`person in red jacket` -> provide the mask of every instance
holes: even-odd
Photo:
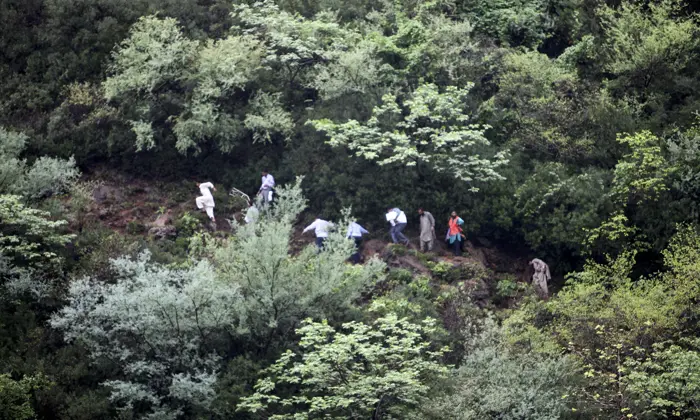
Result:
[[[448,221],[448,230],[446,240],[448,240],[451,248],[452,247],[455,256],[461,256],[461,246],[464,239],[463,231],[461,227],[464,223],[463,219],[460,218],[455,211],[453,211]]]

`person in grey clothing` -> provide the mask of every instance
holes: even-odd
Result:
[[[435,220],[431,213],[423,210],[422,208],[418,208],[418,212],[420,216],[420,248],[422,252],[428,251],[428,252],[432,251],[433,246],[435,238]]]
[[[532,283],[535,287],[538,293],[542,298],[547,299],[549,295],[548,288],[548,283],[551,278],[550,271],[548,265],[543,261],[539,259],[535,258],[529,262],[529,265],[533,266],[534,271],[532,279]]]

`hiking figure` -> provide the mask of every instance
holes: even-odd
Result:
[[[388,207],[387,210],[386,219],[391,225],[390,233],[393,243],[401,243],[406,246],[409,246],[409,241],[403,233],[402,233],[407,225],[407,218],[404,212],[397,208]]]
[[[529,265],[533,266],[534,270],[532,279],[532,283],[535,287],[538,292],[544,299],[548,299],[548,287],[547,283],[551,278],[550,271],[548,265],[543,261],[539,259],[535,258],[529,262]]]
[[[263,169],[262,173],[261,186],[258,192],[258,195],[262,195],[264,205],[268,205],[272,202],[275,184],[274,178],[267,169]]]
[[[204,210],[212,222],[216,222],[214,215],[214,211],[215,203],[210,189],[216,191],[216,189],[211,182],[207,182],[203,183],[197,183],[198,188],[199,188],[202,195],[196,198],[196,204],[198,209]]]
[[[249,206],[246,212],[244,220],[246,224],[249,224],[254,223],[258,220],[259,216],[259,211],[255,204],[249,202]]]
[[[354,265],[360,263],[361,255],[362,236],[369,233],[368,231],[356,222],[350,222],[348,227],[347,238],[354,240],[355,246],[355,252],[351,255],[350,260]]]
[[[453,211],[450,216],[448,223],[448,229],[446,237],[446,240],[448,240],[451,247],[455,256],[460,256],[461,254],[462,241],[466,238],[461,227],[464,223],[463,219],[457,216],[457,212]]]
[[[325,241],[328,236],[329,230],[335,225],[332,223],[317,217],[314,222],[305,228],[302,233],[305,233],[313,229],[315,233],[316,237],[316,245],[320,251],[323,247]]]
[[[425,211],[421,208],[418,208],[418,213],[420,216],[420,248],[421,252],[425,252],[427,250],[428,252],[432,251],[434,241],[435,237],[435,220],[433,216],[430,212]]]

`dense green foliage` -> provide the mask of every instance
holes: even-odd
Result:
[[[35,417],[35,413],[31,405],[31,392],[35,390],[49,385],[44,378],[26,377],[18,381],[11,379],[9,375],[3,374],[0,378],[0,419],[15,420],[27,420]]]
[[[429,418],[483,419],[487,418],[514,419],[529,418],[536,419],[558,419],[566,416],[570,402],[570,396],[580,381],[580,375],[575,360],[569,356],[539,354],[514,348],[508,345],[503,331],[491,319],[487,319],[483,326],[483,330],[467,341],[470,348],[460,367],[454,373],[454,390],[446,395],[439,396],[426,405],[425,410]]]
[[[0,0],[0,418],[26,419],[423,418],[504,419],[609,418],[650,419],[700,417],[700,309],[700,9],[689,0],[307,0],[203,0],[198,2],[98,0]],[[462,217],[472,255],[457,261],[392,245],[357,266],[346,263],[355,246],[344,236],[347,223],[357,217],[376,240],[384,237],[386,206],[399,206],[409,217],[408,236],[415,238],[419,206],[435,215],[439,241],[452,209]],[[246,201],[226,195],[230,186],[256,193],[263,167],[276,177],[278,201],[250,225],[237,221]],[[195,178],[214,182],[218,229],[209,229],[191,203]],[[525,259],[542,257],[552,269],[551,299],[541,301],[525,282]],[[322,250],[309,245],[298,232],[314,215],[336,222]]]
[[[266,370],[272,375],[261,380],[255,385],[256,393],[245,399],[238,409],[254,412],[264,411],[271,414],[279,411],[286,414],[273,414],[270,418],[358,418],[406,417],[428,393],[430,381],[446,374],[447,367],[438,363],[445,349],[430,349],[431,345],[424,336],[435,330],[435,320],[429,318],[424,321],[424,325],[416,325],[392,315],[377,319],[371,326],[355,322],[343,324],[342,328],[349,333],[336,332],[326,323],[314,323],[309,320],[298,332],[301,336],[300,346],[304,352],[301,357],[288,350],[277,362]],[[301,384],[300,395],[282,399],[274,392],[281,384]]]
[[[68,187],[78,178],[79,172],[75,167],[75,162],[72,158],[68,160],[64,160],[41,156],[29,168],[24,159],[18,159],[24,149],[27,139],[25,135],[11,132],[0,126],[0,179],[0,193],[7,194],[21,194],[27,199],[36,199],[50,196],[67,191]]]
[[[147,252],[134,261],[123,259],[113,260],[116,282],[112,284],[100,284],[88,278],[72,282],[68,297],[68,305],[52,318],[51,326],[63,331],[66,341],[78,341],[89,349],[91,357],[96,360],[104,358],[113,361],[120,368],[114,378],[103,383],[113,391],[109,399],[123,410],[131,411],[137,405],[151,416],[166,418],[178,417],[185,409],[189,412],[208,409],[214,397],[213,388],[218,357],[212,345],[226,338],[226,330],[236,325],[236,312],[231,310],[242,298],[238,289],[218,281],[211,266],[203,262],[186,269],[177,271],[150,265]]]
[[[11,258],[17,264],[29,266],[55,262],[58,256],[57,249],[69,242],[73,235],[60,234],[59,229],[67,222],[49,220],[47,212],[25,206],[21,201],[21,197],[12,195],[0,195],[0,255],[6,258]]]

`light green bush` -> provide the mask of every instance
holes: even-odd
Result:
[[[0,374],[0,420],[27,420],[35,418],[36,414],[32,405],[32,396],[35,391],[50,387],[50,382],[43,375],[29,377],[25,377],[18,381],[13,380],[10,375],[4,374]]]
[[[66,234],[61,231],[63,227],[68,222],[62,220],[56,221],[50,220],[48,213],[28,207],[23,203],[20,196],[0,194],[0,255],[10,258],[19,266],[29,265],[34,266],[43,266],[49,264],[55,264],[60,262],[58,251],[74,237],[70,234]]]
[[[212,260],[216,267],[220,282],[237,286],[246,298],[241,304],[242,326],[250,336],[250,343],[265,350],[286,340],[303,319],[310,317],[335,319],[351,309],[362,292],[368,290],[384,277],[385,264],[374,257],[363,265],[347,265],[346,261],[354,251],[354,243],[345,237],[345,220],[336,224],[340,227],[332,232],[327,239],[322,252],[318,252],[315,246],[306,247],[295,255],[290,255],[293,224],[306,205],[298,179],[294,185],[277,188],[278,198],[273,209],[262,211],[257,223],[240,226],[235,223],[236,236],[222,242],[212,249]]]
[[[255,385],[256,394],[244,399],[238,410],[254,413],[265,413],[279,419],[316,418],[404,418],[428,395],[430,382],[446,375],[448,367],[438,362],[446,349],[433,349],[426,336],[435,330],[435,320],[427,318],[422,324],[413,324],[390,313],[369,325],[356,322],[345,323],[338,332],[325,322],[308,321],[297,331],[301,335],[299,355],[289,350],[273,365],[266,370],[267,376]],[[296,392],[286,393],[287,385],[295,386]]]
[[[554,420],[564,418],[572,412],[572,394],[577,388],[581,378],[578,372],[579,367],[574,358],[561,355],[554,356],[513,348],[508,345],[502,328],[497,326],[492,319],[487,319],[480,327],[481,331],[467,340],[467,353],[458,369],[454,371],[450,383],[453,389],[445,395],[434,395],[427,402],[424,410],[427,418],[436,419],[481,420],[492,419],[497,420],[544,419]]]
[[[51,196],[57,194],[67,192],[81,174],[75,166],[75,162],[73,158],[65,160],[41,156],[31,166],[27,165],[26,160],[20,159],[20,155],[25,147],[27,136],[9,131],[0,126],[0,175],[0,193],[8,193],[20,195],[27,199],[34,200]]]
[[[220,357],[216,346],[239,323],[238,309],[242,300],[239,287],[218,281],[211,265],[204,261],[185,269],[171,269],[148,262],[151,254],[145,251],[135,260],[123,258],[112,260],[114,274],[113,282],[107,283],[85,278],[73,281],[68,292],[68,305],[51,317],[51,327],[63,332],[66,342],[77,342],[86,346],[93,361],[106,358],[115,362],[114,369],[103,384],[111,390],[111,401],[117,407],[128,412],[138,405],[143,410],[140,417],[178,418],[186,409],[206,414],[215,396],[214,386],[220,364]]]

